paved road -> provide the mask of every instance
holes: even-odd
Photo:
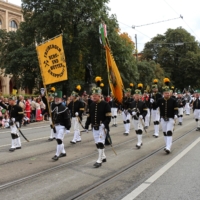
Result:
[[[102,167],[98,169],[93,168],[93,164],[96,160],[98,154],[95,148],[91,132],[82,134],[82,142],[75,145],[69,143],[73,136],[71,133],[65,137],[64,142],[67,153],[67,157],[59,159],[56,163],[50,159],[55,153],[56,141],[50,142],[47,140],[49,135],[49,126],[48,122],[34,123],[22,129],[23,133],[32,141],[28,143],[24,141],[22,149],[11,153],[8,150],[10,146],[10,134],[8,129],[0,130],[0,194],[1,198],[8,200],[13,199],[72,199],[78,196],[82,191],[87,192],[78,199],[122,199],[139,187],[149,178],[177,156],[193,142],[199,138],[200,132],[195,131],[191,131],[196,126],[192,116],[185,116],[183,126],[176,126],[174,137],[175,142],[173,144],[172,153],[167,156],[163,150],[164,142],[162,134],[156,139],[152,137],[153,133],[153,124],[148,130],[148,135],[144,134],[143,143],[143,147],[139,150],[135,148],[136,138],[133,128],[129,136],[123,136],[124,129],[120,119],[118,128],[111,128],[111,134],[114,146],[118,156],[115,155],[110,147],[106,147],[106,153],[108,162],[104,163]],[[166,185],[170,185],[165,177],[165,183],[159,187],[157,182],[162,178],[160,177],[145,190],[135,198],[142,199],[162,199],[160,194],[169,194],[169,190],[167,193],[163,192]],[[177,170],[170,170],[164,173],[169,173],[177,172],[179,167],[183,170],[189,170],[178,165]],[[158,196],[153,195],[151,188],[159,188]],[[167,175],[174,182],[178,173]],[[97,185],[98,182],[99,187],[88,192],[92,187]],[[175,187],[173,194],[176,194]],[[194,169],[198,168],[194,164]]]

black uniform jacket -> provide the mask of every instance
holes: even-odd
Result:
[[[156,104],[158,100],[158,99],[162,98],[162,95],[159,93],[154,93],[150,95],[151,96],[149,97],[154,99],[154,101],[155,102],[151,103],[151,108],[154,110],[156,110],[157,107]]]
[[[182,98],[176,98],[178,108],[181,108],[185,106],[186,102],[184,99],[185,98],[180,97]]]
[[[97,128],[103,123],[106,129],[109,130],[109,124],[111,120],[111,109],[108,103],[105,101],[100,100],[99,102],[92,102],[89,109],[89,112],[86,123],[85,128],[88,129],[88,127],[91,123],[92,127],[97,127]]]
[[[134,101],[132,97],[124,97],[123,100],[122,106],[122,110],[131,110],[131,103]]]
[[[75,114],[77,111],[79,115],[79,117],[82,121],[82,114],[84,110],[84,105],[82,101],[81,103],[81,101],[77,99],[78,100],[71,101],[68,106],[69,109],[71,114],[71,117],[76,117]]]
[[[146,104],[147,108],[151,108],[150,98],[148,97],[142,97],[142,101]]]
[[[156,109],[158,106],[160,109],[160,114],[161,118],[165,119],[166,120],[170,118],[174,118],[175,115],[178,115],[178,109],[176,100],[174,98],[164,99],[166,98],[161,98],[157,101],[156,105]]]
[[[63,126],[65,126],[65,127],[68,131],[71,127],[70,113],[68,108],[61,103],[58,104],[52,103],[52,107],[51,105],[52,111],[51,110],[52,114],[52,118],[53,122],[55,125],[59,124]]]
[[[116,101],[117,100],[111,99],[113,100],[109,101],[109,104],[111,108],[118,108],[119,106]]]
[[[138,100],[139,101],[133,101],[131,104],[131,112],[133,112],[133,111],[137,113],[135,114],[137,115],[133,116],[135,120],[137,120],[140,114],[141,115],[142,115],[144,119],[147,113],[147,108],[146,104],[142,101]]]
[[[24,115],[23,109],[18,105],[12,105],[14,106],[3,104],[5,103],[0,102],[0,106],[9,111],[9,114],[10,118],[15,118],[15,121],[20,122],[22,119]]]
[[[200,99],[198,97],[195,101],[194,99],[193,106],[193,110],[198,109],[200,109]]]

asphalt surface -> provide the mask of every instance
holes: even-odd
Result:
[[[182,126],[176,125],[173,139],[172,152],[168,155],[163,151],[164,145],[164,140],[161,130],[159,138],[152,137],[153,133],[153,124],[148,128],[148,134],[144,133],[142,148],[138,150],[135,146],[137,142],[135,133],[131,124],[131,132],[129,136],[123,136],[124,131],[121,116],[118,116],[118,127],[111,127],[111,135],[117,156],[115,155],[110,146],[106,147],[107,162],[97,169],[93,168],[93,164],[97,160],[98,154],[95,147],[91,131],[88,133],[82,133],[82,142],[74,145],[70,144],[70,141],[73,137],[73,133],[66,135],[64,141],[67,157],[61,158],[55,162],[51,159],[54,155],[56,150],[56,141],[49,142],[48,139],[50,133],[49,122],[44,122],[32,123],[26,127],[22,127],[22,131],[31,142],[26,142],[22,137],[22,149],[11,153],[9,151],[11,139],[9,129],[0,129],[0,198],[8,200],[13,199],[27,200],[28,199],[109,199],[113,200],[126,198],[129,194],[133,192],[166,165],[182,152],[191,144],[199,138],[200,132],[195,130],[196,124],[192,115],[190,116],[184,116],[184,121]],[[195,146],[170,168],[153,182],[144,190],[135,197],[135,199],[200,199],[198,188],[200,181],[198,181],[199,173],[198,167],[199,161],[198,155],[199,147],[199,142]]]

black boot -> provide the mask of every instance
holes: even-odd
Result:
[[[66,153],[61,153],[59,156],[59,158],[64,157],[66,157]]]
[[[59,157],[55,155],[52,159],[55,161],[56,161],[60,158]]]
[[[102,164],[101,163],[97,163],[97,161],[94,165],[95,168],[99,168]]]

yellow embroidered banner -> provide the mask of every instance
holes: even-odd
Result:
[[[12,89],[12,94],[15,95],[17,94],[17,90],[16,89]]]
[[[107,66],[108,78],[110,87],[115,99],[116,99],[118,103],[122,103],[123,97],[123,90],[124,88],[120,73],[114,59],[113,54],[112,56],[111,51],[107,44],[106,45],[105,47],[106,51],[106,60]]]
[[[36,47],[39,63],[44,85],[48,85],[54,83],[62,81],[67,80],[67,68],[65,58],[62,41],[62,35],[59,36],[48,41]]]

